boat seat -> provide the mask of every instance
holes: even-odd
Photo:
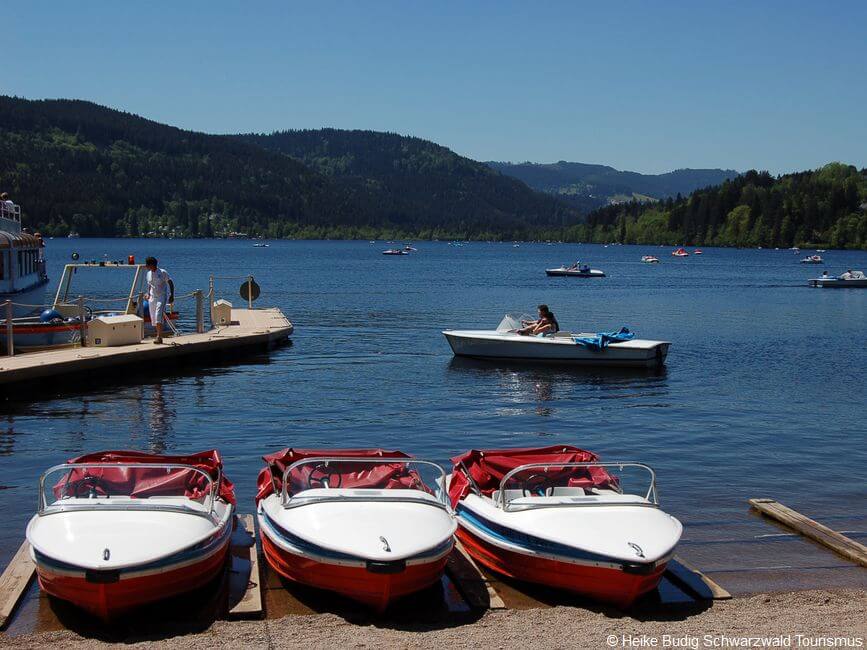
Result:
[[[554,487],[551,496],[584,496],[586,493],[584,488],[578,487]]]
[[[521,498],[526,496],[522,489],[507,489],[505,492],[505,496],[506,502]],[[496,503],[500,502],[501,495],[499,490],[495,490],[492,494],[491,498]],[[551,488],[548,488],[544,496],[551,496]]]

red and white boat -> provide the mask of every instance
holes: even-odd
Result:
[[[672,256],[679,257],[685,257],[689,256],[689,254],[684,248],[680,247],[671,253]]]
[[[412,458],[403,452],[374,449],[288,449],[263,457],[267,465],[260,473],[256,500],[263,552],[270,567],[286,579],[339,593],[382,612],[395,599],[418,591],[439,581],[453,546],[456,523],[444,490],[445,472],[437,464]]]
[[[449,478],[449,496],[459,521],[457,536],[474,559],[490,569],[516,579],[571,591],[596,600],[624,607],[657,586],[681,536],[683,527],[678,520],[662,511],[657,504],[654,473],[648,466],[631,462],[601,463],[595,454],[570,446],[479,451],[473,450],[453,459],[454,469]],[[621,478],[638,473],[649,473],[650,484],[644,494],[627,494],[621,487]]]
[[[704,252],[700,249],[695,249],[693,252],[694,255],[702,255],[703,253]]]
[[[70,602],[106,621],[144,604],[168,598],[206,585],[222,571],[229,551],[235,500],[232,483],[223,475],[220,455],[214,450],[185,456],[169,456],[127,451],[105,451],[82,456],[47,470],[40,478],[38,512],[29,522],[26,532],[41,588],[48,594]]]

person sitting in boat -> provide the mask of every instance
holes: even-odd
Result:
[[[853,274],[851,269],[848,269],[847,271],[839,276],[838,279],[843,280],[849,280],[854,278]]]
[[[163,269],[159,268],[157,259],[151,256],[146,259],[148,293],[147,297],[151,322],[156,331],[156,337],[154,343],[161,344],[166,305],[174,302],[174,284],[168,273]]]
[[[516,331],[518,335],[525,335],[553,334],[559,331],[559,325],[554,315],[546,304],[538,305],[538,320],[532,321],[522,321],[523,328]]]

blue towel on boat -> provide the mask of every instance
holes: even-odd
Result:
[[[634,338],[634,333],[630,332],[626,327],[621,327],[619,331],[597,333],[595,336],[579,337],[572,337],[575,343],[595,350],[600,350],[608,346],[609,342],[620,342],[630,340]]]

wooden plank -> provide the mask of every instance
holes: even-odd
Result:
[[[471,607],[488,609],[506,609],[505,604],[490,582],[464,548],[460,541],[456,541],[454,550],[448,559],[446,568],[461,593]]]
[[[252,538],[252,543],[248,549],[242,549],[249,554],[250,571],[246,589],[241,599],[231,607],[227,615],[232,618],[253,617],[260,617],[263,611],[261,589],[261,576],[259,568],[258,555],[256,543],[254,519],[252,514],[240,515],[239,520]]]
[[[714,581],[676,555],[667,566],[665,575],[680,585],[697,598],[703,600],[724,600],[731,599],[731,594]]]
[[[795,511],[772,499],[748,499],[751,506],[767,516],[834,551],[843,557],[867,568],[867,547]]]
[[[5,627],[19,601],[26,590],[35,572],[35,565],[30,555],[30,544],[25,540],[0,577],[0,630]]]

